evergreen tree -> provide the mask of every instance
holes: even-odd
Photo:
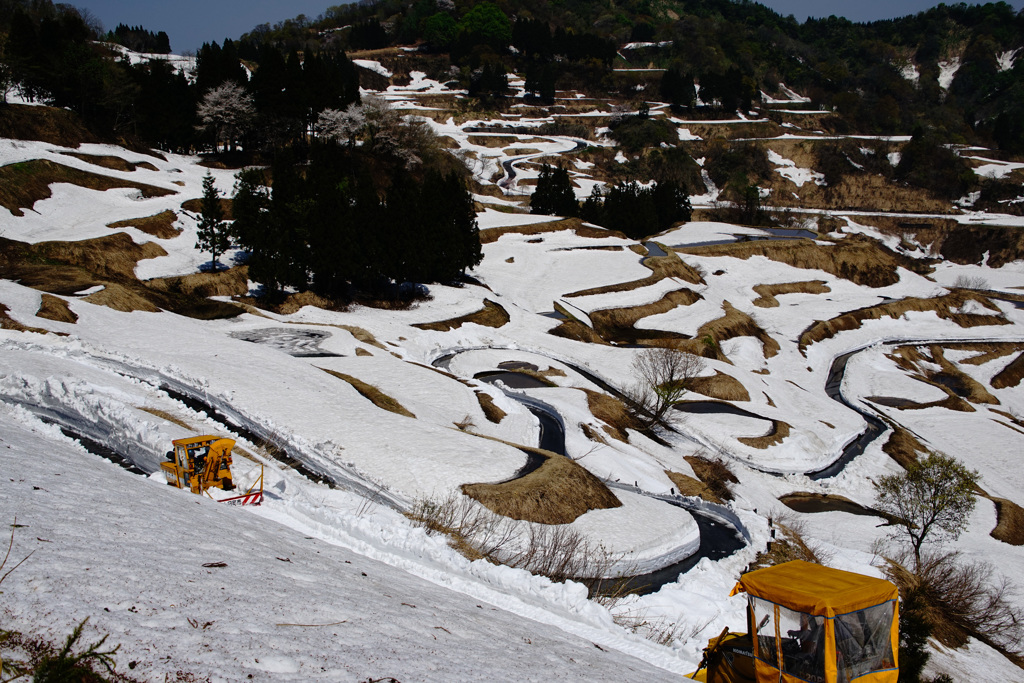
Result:
[[[220,195],[214,184],[214,180],[209,170],[203,180],[203,191],[201,217],[198,224],[196,248],[202,251],[211,251],[211,257],[212,271],[216,271],[219,263],[217,258],[224,253],[230,245],[230,240],[227,223],[223,218],[223,211],[220,201]]]
[[[541,171],[535,191],[531,197],[531,214],[574,216],[579,215],[579,207],[568,172],[562,167],[553,168],[545,163]]]
[[[652,193],[652,199],[658,219],[658,228],[663,231],[676,223],[689,221],[692,215],[692,207],[687,193],[680,185],[670,179],[656,184]]]

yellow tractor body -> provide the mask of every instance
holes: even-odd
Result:
[[[749,634],[726,633],[710,642],[705,651],[706,681],[717,683],[851,683],[896,683],[898,676],[898,589],[889,581],[800,561],[787,563],[750,572],[742,576],[732,594],[743,592],[748,596],[747,615]]]
[[[235,444],[235,440],[209,435],[205,435],[172,441],[173,450],[168,453],[168,461],[161,463],[161,468],[165,475],[168,484],[180,488],[186,488],[197,494],[201,494],[210,488],[218,488],[229,491],[234,489],[230,468],[231,464],[231,452]]]

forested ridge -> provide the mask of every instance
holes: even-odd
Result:
[[[0,87],[6,99],[9,93],[74,111],[97,138],[173,152],[209,154],[215,163],[267,168],[239,174],[231,238],[249,253],[252,271],[272,295],[293,287],[343,299],[356,290],[392,291],[404,282],[453,281],[481,258],[466,170],[424,125],[404,119],[380,99],[360,97],[359,81],[385,78],[355,66],[349,55],[369,57],[396,47],[430,77],[458,91],[461,111],[507,111],[512,101],[542,107],[554,104],[557,91],[571,89],[604,98],[621,109],[608,120],[608,136],[630,155],[607,186],[577,204],[564,168],[545,168],[538,181],[533,212],[576,216],[639,238],[691,218],[688,195],[702,190],[701,172],[715,182],[741,222],[755,225],[769,220],[761,209],[757,181],[771,173],[763,152],[741,143],[708,144],[700,169],[669,118],[649,116],[647,101],[662,101],[689,119],[727,119],[759,108],[766,98],[803,95],[829,133],[913,134],[899,162],[877,165],[883,175],[949,199],[961,197],[979,185],[972,172],[947,144],[979,144],[1013,154],[1024,152],[1024,59],[1024,16],[1005,3],[944,5],[900,19],[858,25],[835,17],[798,22],[751,1],[649,2],[381,0],[329,7],[322,15],[260,25],[240,37],[202,45],[188,73],[167,59],[128,60],[123,49],[165,54],[173,47],[159,28],[121,25],[106,32],[87,11],[45,0],[0,0]],[[838,144],[819,148],[816,161],[830,188],[851,174],[867,172],[867,160]],[[981,198],[996,201],[1016,191],[993,180],[981,189]],[[525,97],[513,101],[507,73],[525,77]],[[622,77],[623,70],[640,67],[656,75],[643,82]],[[590,136],[563,120],[551,134]]]

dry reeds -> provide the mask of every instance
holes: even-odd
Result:
[[[769,285],[757,285],[752,288],[760,297],[752,301],[753,305],[764,308],[778,307],[780,304],[776,297],[780,295],[796,293],[819,294],[832,292],[830,288],[823,280],[807,281],[784,283]]]
[[[536,470],[520,478],[497,484],[466,484],[461,487],[463,493],[479,502],[494,513],[514,519],[544,524],[568,524],[589,510],[621,507],[621,502],[598,478],[569,458],[536,449],[522,449],[545,457],[543,464]]]
[[[40,308],[36,314],[37,317],[73,324],[77,322],[78,316],[69,307],[66,301],[50,294],[43,293],[42,295]]]
[[[566,230],[571,230],[580,237],[595,238],[615,237],[625,239],[625,235],[616,231],[584,225],[579,218],[568,218],[557,221],[548,221],[527,225],[490,228],[478,231],[481,244],[488,244],[496,241],[502,236],[508,234],[535,235]]]
[[[738,437],[737,441],[753,448],[762,449],[766,449],[780,443],[790,435],[791,427],[788,423],[778,420],[772,420],[772,429],[765,435],[758,437]]]
[[[495,423],[500,423],[507,414],[494,403],[492,398],[489,394],[478,390],[474,392],[476,396],[481,409],[488,421]]]
[[[425,330],[444,332],[456,329],[467,323],[472,323],[491,328],[499,328],[508,323],[510,319],[508,312],[500,304],[485,298],[483,308],[475,312],[459,317],[437,322],[413,324],[412,326]]]
[[[896,319],[911,311],[922,312],[934,312],[938,317],[951,321],[964,328],[979,326],[1012,324],[989,299],[978,293],[965,290],[958,290],[945,295],[928,299],[912,297],[851,311],[826,321],[816,321],[801,334],[799,341],[799,348],[803,354],[811,344],[828,339],[843,331],[858,329],[864,321],[888,317]],[[969,301],[976,302],[996,313],[990,314],[965,313],[957,311]]]
[[[609,575],[616,558],[600,546],[589,543],[579,532],[566,526],[533,525],[496,514],[467,497],[453,496],[441,501],[419,501],[407,515],[415,523],[423,527],[431,534],[445,534],[449,539],[449,544],[470,560],[485,559],[491,562],[524,569],[532,573],[545,576],[554,581],[600,579]]]
[[[240,296],[248,293],[248,266],[240,266],[224,271],[205,273],[197,273],[181,276],[154,279],[146,282],[147,286],[157,291],[182,294],[189,296],[207,297],[220,296]]]
[[[717,400],[746,402],[750,400],[749,394],[743,384],[734,377],[716,370],[714,376],[704,376],[693,378],[690,382],[688,389],[694,392]]]
[[[122,228],[133,227],[137,229],[160,239],[171,239],[181,234],[181,230],[174,227],[174,223],[177,219],[177,214],[169,209],[158,214],[146,217],[122,220],[107,224],[107,228]]]
[[[806,538],[806,526],[803,521],[788,512],[773,515],[770,520],[773,529],[777,530],[778,534],[769,544],[766,550],[757,554],[753,564],[757,566],[772,566],[795,560],[800,560],[822,565],[826,565],[832,561],[831,553],[812,541]]]
[[[103,191],[115,188],[128,188],[137,189],[146,198],[175,194],[173,190],[84,171],[46,160],[37,159],[0,167],[0,206],[5,206],[14,216],[24,216],[23,209],[32,209],[35,203],[53,196],[49,185],[56,183],[67,183],[90,189]]]
[[[607,433],[612,437],[622,442],[628,442],[628,429],[639,429],[634,417],[626,405],[619,399],[593,390],[583,389],[587,399],[588,407],[592,415],[605,424]]]
[[[753,256],[760,256],[798,268],[824,271],[857,284],[873,287],[889,286],[899,281],[898,267],[919,272],[925,267],[922,263],[895,253],[872,239],[853,234],[840,242],[829,245],[822,245],[810,240],[800,240],[770,241],[762,240],[680,248],[673,249],[678,252],[703,256],[724,256],[747,260]]]
[[[354,377],[340,372],[324,368],[319,369],[350,384],[360,395],[369,400],[377,407],[410,418],[417,417],[401,405],[397,400],[386,394],[376,387]]]
[[[724,316],[704,324],[698,329],[696,338],[700,340],[710,340],[717,349],[721,342],[733,338],[743,336],[751,336],[761,341],[764,358],[770,358],[778,354],[780,346],[751,316],[733,307],[730,302],[724,300],[723,305]],[[729,360],[718,350],[721,360]]]

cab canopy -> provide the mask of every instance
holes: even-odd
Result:
[[[748,620],[752,642],[756,680],[760,683],[772,681],[823,683],[896,683],[898,676],[898,590],[890,581],[793,560],[784,564],[752,571],[742,576],[732,593],[748,593]]]

